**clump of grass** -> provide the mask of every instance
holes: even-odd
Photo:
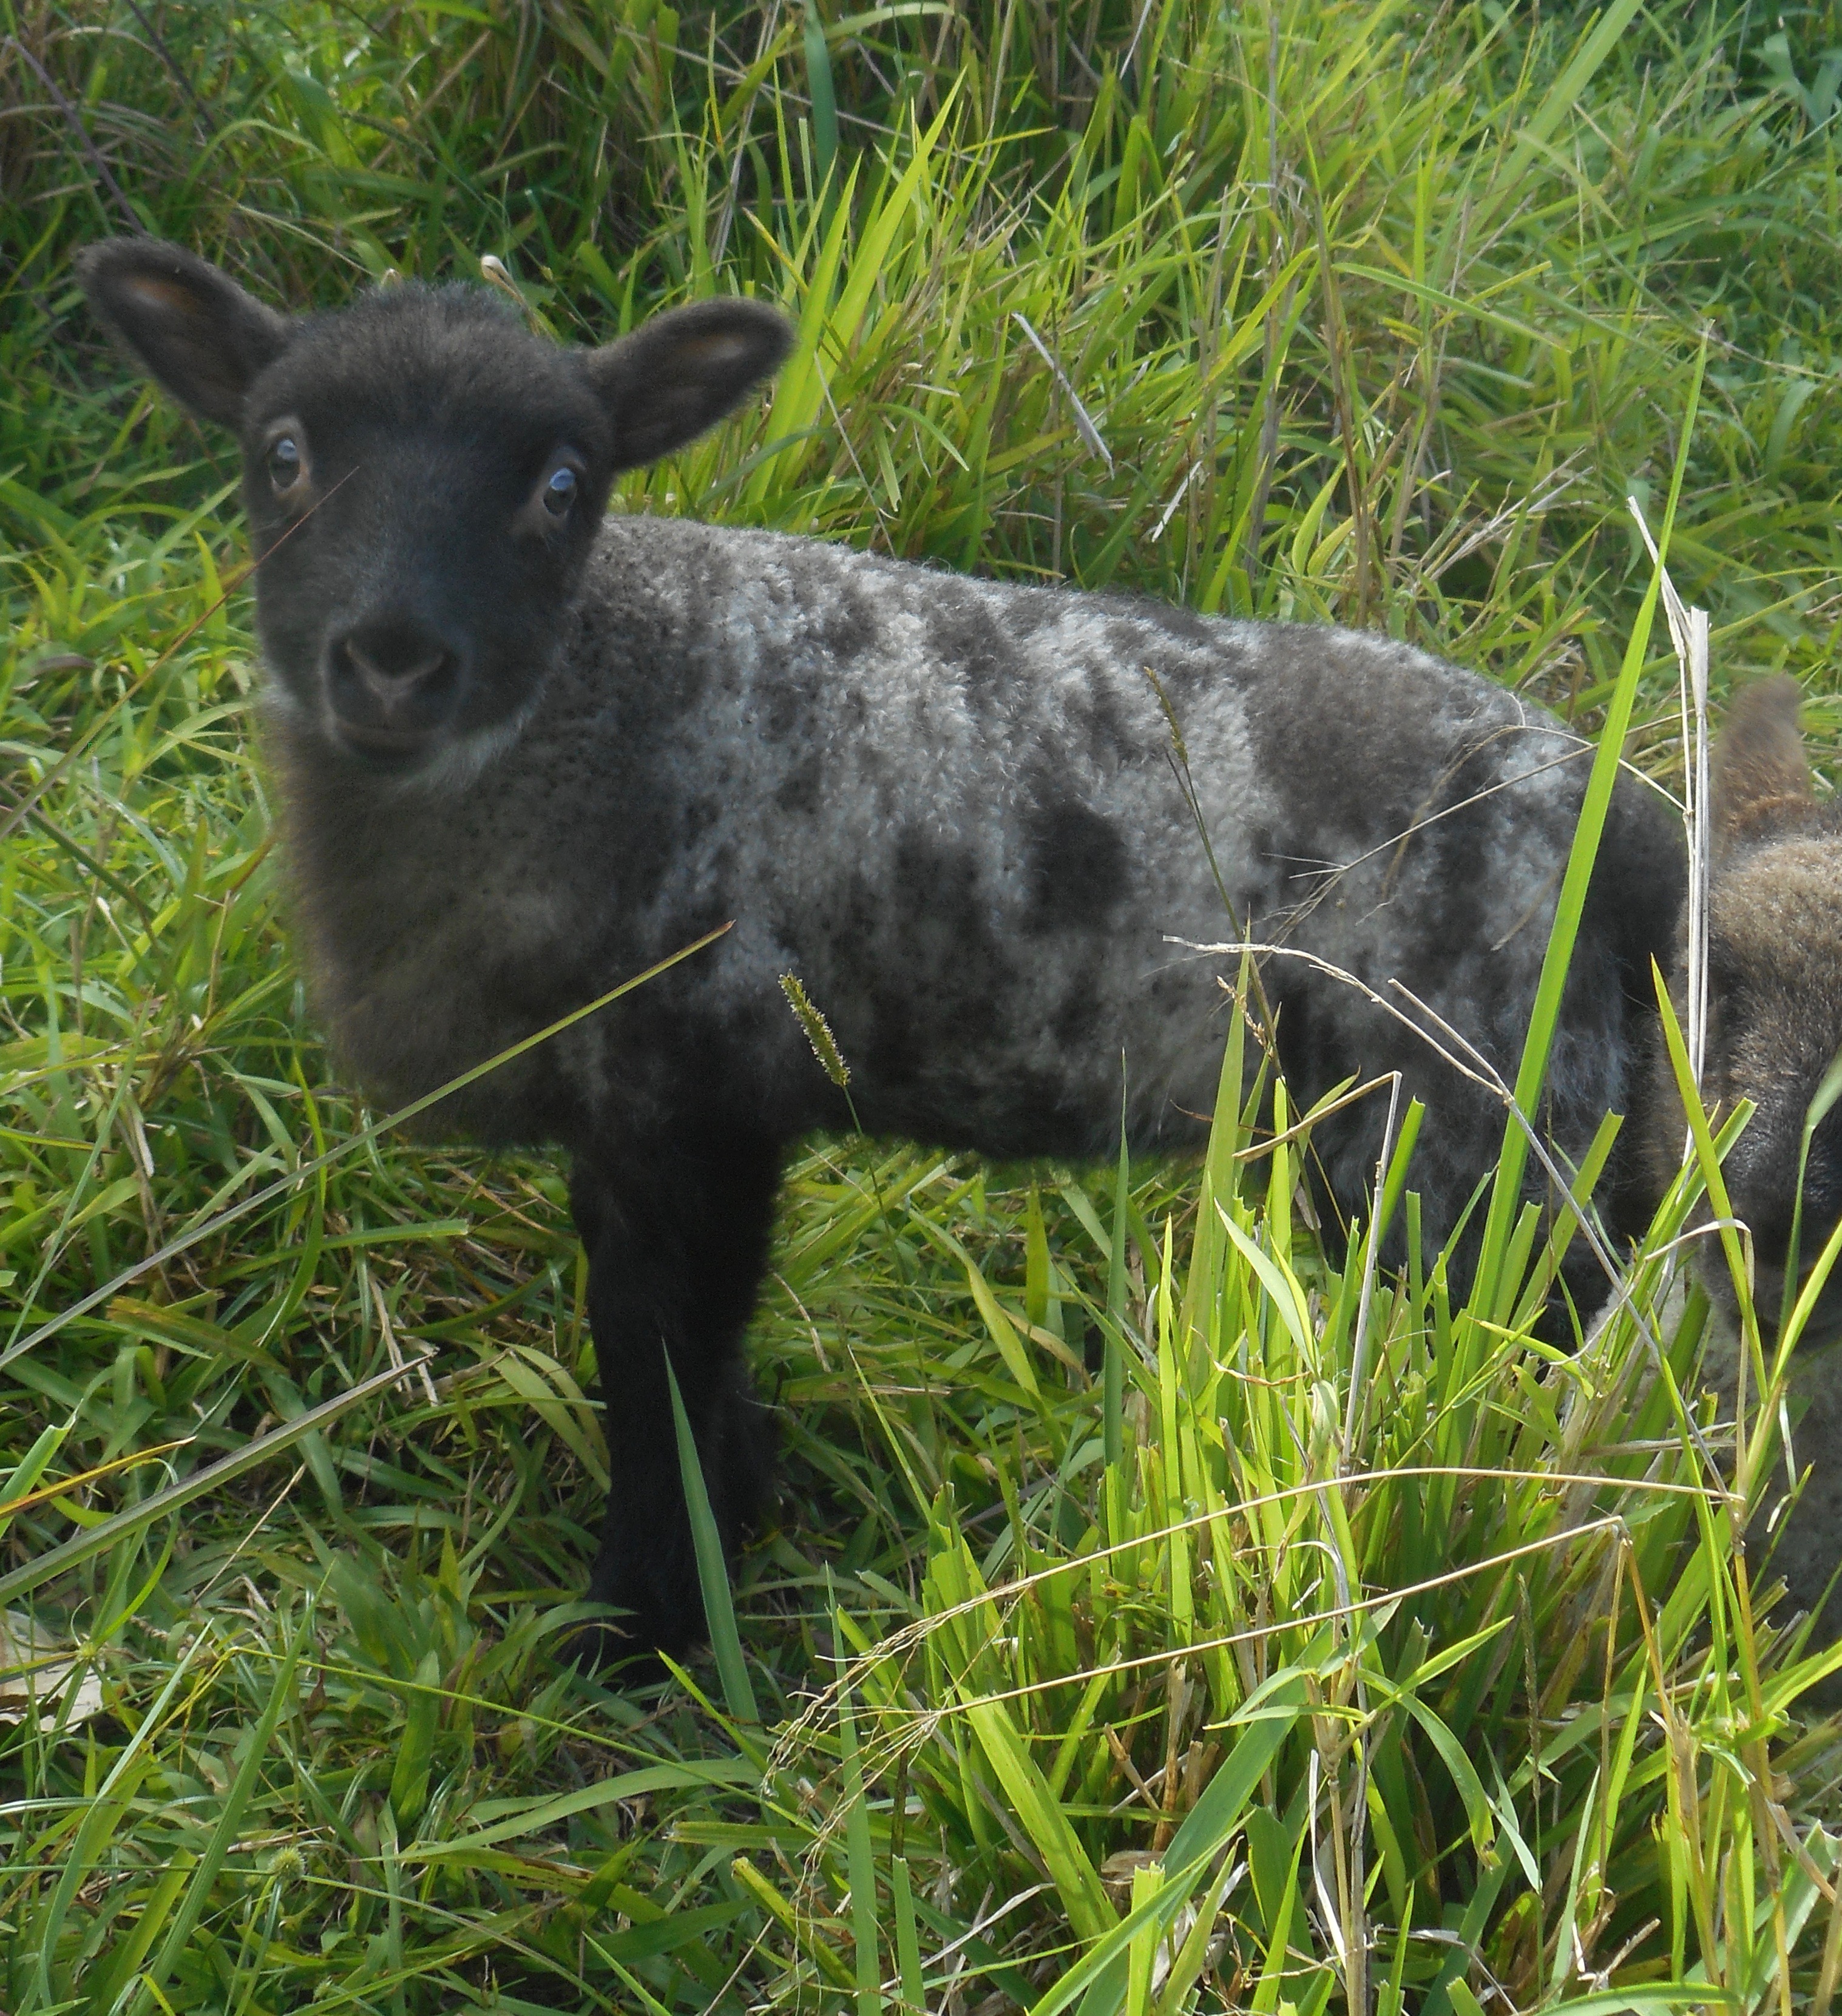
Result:
[[[1624,504],[1676,495],[1670,565],[1713,614],[1716,679],[1787,667],[1832,693],[1833,164],[1819,50],[1708,11],[1689,34],[1620,1],[1604,17],[1296,0],[1234,14],[1189,0],[852,11],[571,0],[539,10],[230,10],[31,0],[0,40],[0,1588],[78,1662],[39,1713],[0,1723],[0,2002],[24,2010],[877,2006],[1432,2009],[1827,2000],[1837,1969],[1829,1733],[1797,1719],[1814,1662],[1748,1582],[1691,1374],[1696,1327],[1660,1324],[1664,1250],[1710,1171],[1690,1168],[1640,1258],[1632,1299],[1577,1358],[1529,1335],[1537,1229],[1504,1216],[1489,1294],[1457,1309],[1441,1269],[1379,1276],[1367,1232],[1333,1269],[1293,1208],[1301,1154],[1255,1128],[1255,1053],[1237,1052],[1203,1168],[1015,1173],[867,1143],[816,1147],[793,1168],[755,1354],[784,1426],[782,1519],[741,1564],[735,1665],[629,1697],[562,1665],[604,1475],[579,1255],[553,1168],[399,1141],[330,1078],[288,957],[247,707],[254,657],[225,448],[134,390],[77,315],[68,250],[134,215],[290,302],[338,298],[364,274],[471,275],[491,252],[536,315],[582,339],[713,287],[786,301],[802,340],[770,403],[669,466],[627,479],[618,504],[812,530],[961,567],[1144,589],[1223,612],[1367,621],[1488,669],[1591,722],[1628,704],[1632,753],[1667,773],[1668,668],[1628,647],[1655,574]],[[1769,1406],[1736,1461],[1743,1485],[1768,1462]],[[1381,1210],[1412,1219],[1408,1164],[1386,1173]]]
[[[1340,1272],[1321,1273],[1290,1225],[1295,1148],[1262,1149],[1230,1057],[1195,1236],[1187,1264],[1163,1271],[1132,1355],[1130,1456],[1092,1483],[1094,1424],[1076,1416],[1062,1464],[1015,1484],[995,1545],[967,1534],[949,1489],[934,1504],[926,1569],[901,1629],[841,1631],[838,1684],[782,1736],[768,1777],[799,1877],[775,1944],[786,1998],[817,1997],[853,1971],[860,1885],[878,1885],[876,1977],[899,2005],[925,2009],[973,1980],[1033,2009],[1213,2007],[1474,2009],[1494,1995],[1520,2008],[1602,1995],[1604,2007],[1790,1996],[1802,1935],[1828,1926],[1837,1836],[1781,1804],[1800,1769],[1833,1769],[1827,1730],[1804,1737],[1786,1712],[1837,1655],[1812,1656],[1759,1613],[1734,1545],[1743,1513],[1685,1413],[1700,1323],[1674,1328],[1660,1364],[1653,1355],[1658,1279],[1700,1186],[1689,1171],[1638,1258],[1636,1294],[1577,1358],[1490,1319],[1494,1282],[1455,1308],[1443,1272],[1377,1283],[1367,1228]]]

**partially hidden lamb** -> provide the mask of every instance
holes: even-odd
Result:
[[[1731,1215],[1743,1227],[1742,1258],[1768,1359],[1779,1333],[1801,1159],[1804,1168],[1796,1262],[1799,1282],[1808,1282],[1842,1215],[1842,1105],[1819,1118],[1804,1153],[1806,1118],[1842,1045],[1842,800],[1817,797],[1797,718],[1801,694],[1794,679],[1783,675],[1749,686],[1736,696],[1714,748],[1712,769],[1712,854],[1707,926],[1707,1034],[1700,1095],[1716,1126],[1747,1101],[1755,1109],[1721,1162]],[[1821,1283],[1797,1338],[1790,1376],[1790,1464],[1808,1475],[1787,1514],[1782,1481],[1768,1487],[1749,1544],[1784,1581],[1795,1608],[1818,1611],[1820,1636],[1842,1637],[1842,1595],[1825,1601],[1842,1557],[1842,1265]],[[1711,1208],[1703,1205],[1695,1268],[1714,1310],[1703,1369],[1730,1417],[1743,1393],[1754,1410],[1761,1403],[1758,1368],[1741,1373],[1744,1345],[1733,1273],[1710,1227]],[[1639,1195],[1660,1198],[1686,1154],[1687,1120],[1665,1044],[1653,1039],[1648,1091],[1640,1093],[1633,1117]],[[1688,1017],[1685,923],[1674,963],[1674,1008],[1685,1028]]]

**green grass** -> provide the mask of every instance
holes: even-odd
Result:
[[[1663,1249],[1717,1172],[1710,1145],[1663,1209],[1628,1307],[1577,1356],[1528,1336],[1536,1229],[1499,1208],[1485,1280],[1455,1309],[1443,1275],[1326,1266],[1296,1201],[1307,1138],[1256,1126],[1257,1049],[1232,1048],[1206,1165],[1011,1171],[861,1140],[816,1144],[794,1165],[752,1355],[784,1432],[780,1521],[739,1564],[734,1637],[658,1694],[611,1694],[561,1665],[605,1479],[578,1252],[553,1165],[408,1144],[336,1082],[296,981],[247,704],[255,674],[229,449],[136,388],[80,312],[68,254],[132,214],[290,302],[334,301],[383,270],[471,275],[489,251],[558,334],[598,340],[669,301],[726,288],[787,303],[802,334],[770,404],[622,490],[618,505],[813,531],[970,570],[1141,589],[1213,610],[1385,626],[1602,725],[1664,783],[1681,776],[1648,561],[1624,501],[1642,502],[1685,596],[1712,611],[1716,687],[1789,668],[1833,733],[1838,523],[1834,16],[1288,1],[1235,11],[1179,0],[671,10],[647,0],[561,0],[528,9],[0,0],[0,1607],[78,1653],[78,1672],[0,1673],[0,2003],[11,2015],[338,2009],[1239,2009],[1465,2016],[1538,2007],[1827,2009],[1839,1968],[1834,1735],[1804,1699],[1822,1670],[1742,1559],[1693,1373],[1698,1314],[1663,1320]],[[1732,1461],[1743,1489],[1770,1473],[1776,1417],[1762,1406]],[[1394,1168],[1384,1208],[1412,1222],[1411,1166]]]

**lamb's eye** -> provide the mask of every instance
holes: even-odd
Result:
[[[566,465],[554,469],[544,483],[542,494],[545,509],[551,516],[560,520],[567,516],[578,495],[579,480],[576,471]]]
[[[266,465],[272,487],[278,495],[287,493],[299,481],[304,469],[299,445],[293,436],[283,434],[271,444],[267,453]]]

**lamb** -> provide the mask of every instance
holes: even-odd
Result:
[[[1842,1045],[1842,799],[1818,800],[1797,718],[1801,694],[1795,680],[1782,676],[1748,686],[1736,699],[1714,750],[1712,819],[1714,844],[1708,920],[1709,1029],[1701,1096],[1717,1121],[1749,1100],[1756,1109],[1722,1163],[1728,1203],[1749,1233],[1754,1305],[1768,1351],[1776,1338],[1783,1301],[1805,1118]],[[1795,1461],[1811,1472],[1774,1541],[1777,1492],[1768,1497],[1748,1541],[1783,1579],[1795,1608],[1818,1611],[1821,1636],[1842,1637],[1842,1591],[1829,1591],[1842,1558],[1842,1356],[1829,1348],[1842,1337],[1842,1265],[1829,1275],[1797,1338],[1790,1387],[1800,1417],[1792,1435]],[[1649,1085],[1633,1118],[1642,1192],[1660,1197],[1682,1162],[1687,1124],[1673,1070],[1661,1042],[1653,1045]],[[1797,1268],[1807,1278],[1842,1213],[1842,1111],[1833,1107],[1812,1131],[1803,1183]],[[1710,1237],[1696,1265],[1714,1314],[1703,1368],[1725,1402],[1733,1402],[1741,1380],[1737,1299],[1730,1270]],[[1686,1024],[1685,938],[1674,963],[1675,1012]]]
[[[703,1629],[665,1372],[675,1369],[719,1525],[732,1542],[762,1500],[769,1438],[741,1363],[788,1144],[849,1118],[781,995],[795,973],[834,1029],[864,1128],[999,1157],[1095,1157],[1117,1144],[1122,1101],[1135,1150],[1183,1150],[1205,1136],[1227,1028],[1233,967],[1182,949],[1234,935],[1285,942],[1382,991],[1397,981],[1509,1076],[1519,1053],[1591,753],[1548,714],[1483,679],[1375,634],[1207,618],[1143,599],[959,578],[813,540],[604,511],[617,471],[669,455],[743,401],[787,352],[786,324],[752,301],[705,300],[586,351],[544,342],[482,290],[392,285],[335,312],[290,319],[178,247],[124,239],[89,247],[79,272],[92,308],[170,394],[240,440],[267,679],[261,734],[277,789],[301,949],[318,1008],[347,1067],[380,1102],[419,1098],[719,927],[732,927],[691,958],[445,1101],[442,1125],[488,1143],[558,1143],[569,1152],[614,1481],[589,1593],[617,1611],[601,1653],[684,1648]],[[1619,786],[1563,999],[1541,1121],[1563,1157],[1637,1096],[1653,959],[1667,959],[1685,873],[1674,826],[1642,787]],[[1451,1234],[1501,1144],[1502,1107],[1406,1025],[1307,959],[1271,959],[1263,975],[1294,1099],[1393,1071],[1429,1110],[1414,1169],[1429,1248]],[[1367,1099],[1323,1121],[1314,1137],[1329,1212],[1365,1218],[1386,1102]],[[1623,1154],[1600,1193],[1615,1227],[1642,1220],[1647,1177]]]

